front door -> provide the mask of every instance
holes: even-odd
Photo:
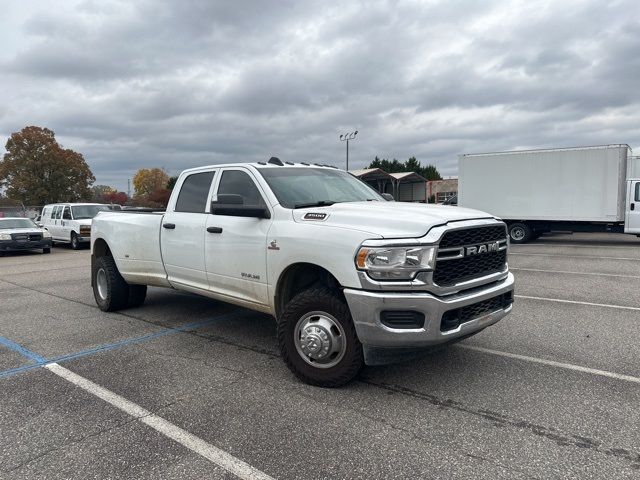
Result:
[[[213,292],[245,301],[262,305],[268,305],[266,257],[267,251],[267,234],[272,223],[271,219],[210,214],[207,218],[207,231],[205,239],[205,255],[207,272],[210,288]],[[249,171],[238,167],[233,167],[222,170],[215,194],[234,194],[243,196],[243,204],[247,206],[268,206],[260,189]]]
[[[631,233],[640,234],[640,180],[631,180],[628,182],[626,211],[625,222],[625,233]]]
[[[70,241],[72,228],[71,224],[72,220],[71,210],[69,206],[65,206],[63,211],[61,220],[60,225],[58,228],[59,233],[58,235],[65,240]]]
[[[60,226],[63,206],[59,205],[55,205],[53,209],[50,226],[48,228],[53,238],[57,239],[61,239],[61,235],[60,231],[61,225]]]
[[[206,232],[207,210],[207,205],[215,170],[193,173],[185,178],[182,184],[175,187],[180,189],[175,205],[164,216],[161,227],[161,246],[163,259],[169,282],[173,284],[179,284],[204,290],[208,290],[209,286],[205,267],[204,244]]]

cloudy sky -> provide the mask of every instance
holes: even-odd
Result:
[[[157,0],[131,1],[94,0],[72,1],[4,0],[0,20],[0,141],[28,124],[54,129],[60,144],[83,153],[99,182],[124,189],[137,168],[160,166],[174,174],[185,168],[212,163],[265,160],[273,155],[289,161],[312,161],[344,167],[344,147],[339,134],[357,129],[360,133],[350,149],[350,168],[364,167],[376,156],[403,159],[413,155],[424,163],[434,163],[444,175],[457,175],[457,154],[513,149],[627,143],[640,152],[640,7],[637,1],[390,1],[386,2]]]

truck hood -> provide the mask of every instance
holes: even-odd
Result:
[[[495,217],[484,212],[460,207],[428,204],[397,202],[373,202],[352,202],[338,203],[325,207],[313,207],[293,210],[293,215],[296,222],[330,226],[364,231],[383,238],[415,238],[424,236],[432,227],[450,222],[475,219],[490,219]]]
[[[18,234],[22,233],[35,234],[41,234],[44,230],[37,227],[23,227],[25,228],[20,228],[4,229],[0,230],[0,233]]]

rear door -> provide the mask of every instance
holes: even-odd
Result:
[[[200,289],[208,290],[209,286],[205,266],[204,245],[209,196],[216,169],[210,170],[192,173],[185,177],[181,185],[175,185],[180,189],[175,205],[171,206],[165,215],[161,227],[161,247],[163,259],[169,282]]]
[[[272,223],[272,219],[221,215],[208,215],[206,224],[205,251],[207,274],[211,290],[217,293],[229,296],[253,303],[268,305],[266,258],[267,250],[267,234]],[[270,206],[264,201],[266,197],[249,171],[238,166],[222,169],[215,194],[231,194],[242,195],[245,206],[265,206],[271,210]]]
[[[626,211],[625,220],[625,233],[631,233],[640,234],[640,180],[632,180],[628,182]]]

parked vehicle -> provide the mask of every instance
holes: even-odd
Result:
[[[73,249],[79,249],[84,244],[88,244],[90,241],[92,219],[101,211],[109,211],[108,205],[91,203],[63,203],[45,205],[42,211],[41,218],[41,224],[50,232],[54,242],[70,243]]]
[[[184,171],[178,179],[165,212],[104,212],[94,218],[92,232],[92,284],[97,305],[106,312],[143,304],[148,285],[173,288],[214,298],[273,315],[277,319],[278,340],[285,363],[300,379],[316,386],[339,386],[351,380],[364,364],[385,364],[398,355],[426,347],[453,342],[476,333],[504,317],[512,309],[514,280],[507,266],[507,234],[505,224],[493,216],[474,210],[385,201],[381,195],[349,174],[334,168],[286,163],[274,158],[266,163],[208,166]]]
[[[458,201],[457,194],[456,194],[443,201],[443,202],[439,204],[444,205],[458,206]]]
[[[19,217],[6,217],[0,219],[0,252],[18,251],[42,249],[45,254],[50,253],[52,242],[50,233],[44,229],[37,226],[31,219]]]
[[[459,161],[459,202],[460,206],[477,208],[491,213],[503,219],[508,225],[511,243],[524,243],[550,231],[579,232],[604,232],[640,234],[640,160],[629,156],[630,148],[626,145],[606,145],[602,146],[460,155]]]

